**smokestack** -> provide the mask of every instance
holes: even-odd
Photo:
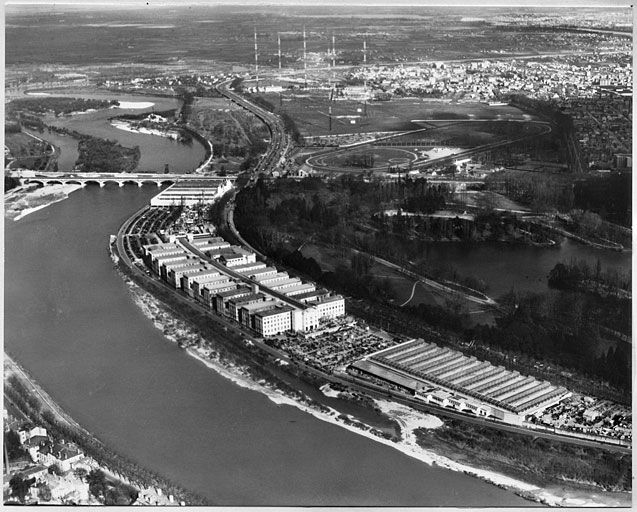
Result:
[[[257,35],[256,27],[254,29],[254,50],[255,60],[256,82],[256,88],[258,92],[259,84],[259,78],[258,57]]]
[[[306,29],[304,24],[303,31],[303,50],[304,72],[304,85],[306,89],[307,87],[307,70],[306,49]]]
[[[278,65],[280,71],[281,69],[281,42],[280,33],[278,33]]]
[[[332,108],[330,105],[328,110],[329,114],[329,130],[331,133],[332,129]]]
[[[366,39],[364,39],[363,44],[363,60],[364,66],[367,62],[367,54]]]
[[[366,66],[367,62],[367,52],[366,39],[364,36],[363,47],[363,65]],[[365,77],[364,84],[365,91],[367,91],[367,86],[366,79]],[[366,73],[365,76],[366,78]]]
[[[335,37],[333,33],[332,35],[332,66],[334,69],[335,65]]]

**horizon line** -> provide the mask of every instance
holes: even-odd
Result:
[[[372,3],[362,1],[357,3],[346,2],[335,5],[329,2],[322,4],[309,4],[300,0],[289,2],[285,0],[267,0],[261,1],[250,0],[246,1],[238,0],[223,0],[212,2],[199,1],[189,2],[180,2],[176,0],[165,2],[153,2],[152,4],[140,2],[119,2],[115,5],[111,2],[59,2],[54,0],[46,1],[39,0],[34,2],[26,1],[6,1],[4,6],[15,5],[46,6],[68,6],[91,7],[107,6],[116,9],[121,6],[135,6],[140,8],[153,7],[210,6],[208,7],[228,6],[280,5],[306,7],[338,7],[342,6],[359,7],[501,7],[505,8],[526,7],[547,8],[578,7],[633,8],[629,0],[623,4],[593,3],[580,3],[576,1],[549,5],[540,3],[513,2],[505,3],[483,3],[478,1],[471,3],[430,3],[420,2],[398,3],[382,0],[387,3],[377,3],[371,0]]]

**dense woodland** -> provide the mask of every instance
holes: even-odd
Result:
[[[77,134],[72,135],[76,137],[79,135],[79,142],[78,146],[79,156],[75,164],[77,169],[81,171],[114,173],[125,172],[131,172],[137,167],[141,154],[139,147],[129,148],[120,145],[117,141],[113,141],[90,136]]]
[[[388,202],[404,201],[406,197],[417,197],[420,209],[435,208],[444,201],[445,193],[422,182],[368,182],[348,176],[327,183],[312,178],[299,181],[279,180],[269,184],[261,178],[254,187],[243,189],[236,197],[235,221],[239,230],[248,241],[273,258],[300,271],[331,289],[377,304],[392,299],[391,287],[386,279],[376,278],[370,271],[371,263],[363,254],[353,258],[349,250],[344,250],[342,261],[333,271],[325,272],[315,259],[304,256],[296,249],[308,240],[335,248],[354,248],[408,266],[411,259],[422,258],[414,267],[419,273],[439,279],[447,278],[481,291],[487,286],[470,276],[458,276],[452,268],[434,268],[422,259],[426,242],[381,231],[368,222],[372,215],[385,208]],[[630,391],[630,345],[617,339],[613,333],[630,334],[631,324],[630,300],[610,295],[604,296],[568,290],[521,296],[513,292],[500,300],[504,310],[496,325],[467,328],[463,312],[458,305],[450,304],[446,307],[422,305],[400,309],[405,313],[430,325],[449,330],[463,338],[511,355],[518,354],[525,359],[559,365],[596,380],[604,380],[624,394]],[[513,226],[515,219],[483,213],[479,217],[478,226],[492,224],[505,231]],[[625,288],[626,280],[615,276],[614,270],[600,271],[598,275],[603,284],[617,284]]]
[[[73,112],[82,112],[91,109],[102,109],[119,105],[118,100],[106,100],[60,97],[47,97],[36,97],[12,100],[7,106],[7,117],[10,118],[18,117],[20,112],[28,112],[36,114],[44,114],[48,112],[53,112],[56,116],[62,114],[69,114]]]
[[[595,267],[591,267],[585,260],[575,260],[565,263],[559,263],[551,270],[548,280],[549,286],[560,289],[569,290],[581,290],[598,294],[602,296],[613,295],[620,297],[625,296],[624,292],[630,293],[632,285],[631,276],[618,271],[616,268],[606,269],[602,269],[600,260],[598,259]]]
[[[483,344],[499,348],[508,352],[525,354],[540,362],[549,363],[553,362],[592,377],[599,378],[624,391],[629,397],[631,378],[630,361],[631,345],[623,341],[616,341],[607,349],[599,348],[605,346],[603,339],[609,336],[607,329],[630,335],[631,329],[631,300],[612,297],[603,298],[593,295],[567,291],[551,293],[518,295],[513,292],[500,301],[508,309],[497,321],[496,326],[479,326],[465,331],[465,336],[478,340]]]

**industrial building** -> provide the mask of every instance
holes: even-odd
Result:
[[[394,385],[411,392],[418,398],[430,403],[514,424],[521,424],[526,416],[536,413],[571,395],[567,390],[519,373],[466,356],[457,351],[420,340],[412,340],[370,355],[350,365],[348,370],[355,374]]]
[[[155,207],[178,206],[194,206],[200,204],[210,204],[230,190],[233,186],[233,182],[229,179],[225,178],[221,179],[191,180],[181,180],[161,192],[150,200],[150,205]]]
[[[333,296],[324,290],[317,291],[314,283],[305,282],[256,260],[256,254],[239,246],[232,246],[219,237],[189,234],[185,236],[171,237],[170,243],[146,245],[142,248],[147,265],[163,279],[218,314],[226,316],[252,329],[262,336],[272,336],[292,330],[298,332],[309,332],[318,328],[322,320],[339,317],[345,314],[344,297]]]

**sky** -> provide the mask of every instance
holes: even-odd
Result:
[[[390,6],[436,6],[528,6],[551,7],[565,6],[569,7],[586,6],[592,6],[609,7],[614,6],[627,7],[631,5],[632,0],[394,0],[253,0],[203,0],[195,1],[163,0],[123,0],[119,2],[107,2],[103,0],[9,0],[4,3],[12,6],[26,5],[77,6],[109,8],[136,7],[150,7],[198,5],[252,5],[256,4],[267,5],[288,5],[329,6],[333,5]]]

